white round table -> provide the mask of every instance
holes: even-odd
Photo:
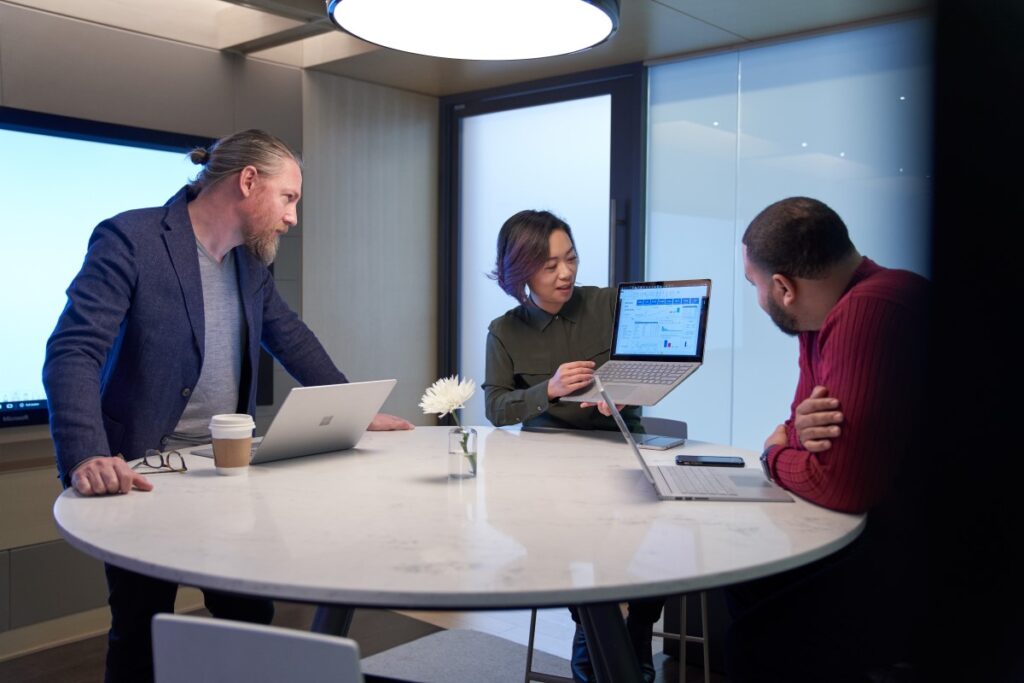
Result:
[[[790,503],[660,501],[640,470],[630,449],[618,434],[537,433],[479,427],[478,477],[468,480],[447,479],[447,427],[421,427],[409,432],[367,432],[355,450],[254,466],[246,477],[217,476],[209,459],[187,454],[188,473],[152,475],[153,492],[91,499],[66,490],[53,506],[57,525],[70,544],[105,562],[177,583],[318,604],[407,609],[498,609],[592,604],[697,591],[777,573],[829,555],[852,541],[862,530],[865,517],[830,511],[798,499]],[[755,454],[693,441],[679,449],[643,452],[650,464],[669,464],[676,453],[740,454],[756,468]]]

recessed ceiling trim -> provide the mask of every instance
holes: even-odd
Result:
[[[221,0],[224,2],[270,13],[278,16],[307,22],[324,18],[323,8],[326,4],[317,0],[316,4],[320,6],[320,11],[308,11],[297,6],[293,3],[284,2],[277,0]]]
[[[305,23],[283,31],[249,40],[244,42],[222,48],[225,51],[248,54],[276,47],[308,38],[314,36],[334,31],[335,27],[325,18]]]

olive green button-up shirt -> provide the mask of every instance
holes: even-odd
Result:
[[[572,296],[557,314],[550,314],[530,302],[515,308],[490,323],[486,347],[486,375],[484,385],[487,417],[496,427],[520,423],[538,427],[617,430],[613,419],[600,414],[596,408],[582,408],[574,402],[549,401],[547,394],[548,382],[562,363],[591,359],[599,367],[609,359],[616,298],[616,288],[576,287]],[[623,409],[623,416],[632,431],[640,431],[640,410],[637,406]]]

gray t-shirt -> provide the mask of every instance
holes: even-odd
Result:
[[[234,251],[229,252],[218,264],[197,239],[197,246],[203,294],[205,329],[204,358],[199,380],[173,433],[166,437],[165,449],[210,442],[209,421],[212,415],[237,412],[242,360],[242,347],[244,319],[238,285]]]

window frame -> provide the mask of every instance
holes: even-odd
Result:
[[[613,67],[440,98],[440,129],[438,289],[438,375],[445,376],[456,374],[460,366],[459,329],[462,317],[459,309],[461,228],[461,122],[467,117],[605,95],[611,95],[611,121],[609,199],[609,283],[643,280],[645,269],[646,121],[647,73],[642,62]]]

